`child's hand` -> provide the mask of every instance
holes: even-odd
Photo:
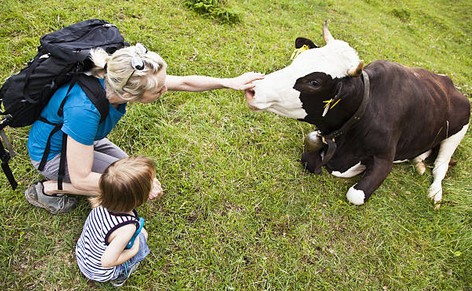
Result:
[[[160,183],[156,178],[154,178],[153,187],[151,190],[151,192],[149,194],[149,198],[150,200],[161,197],[164,193]]]

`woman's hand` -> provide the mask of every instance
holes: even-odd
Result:
[[[264,75],[260,73],[251,72],[247,72],[237,77],[225,79],[225,87],[236,90],[246,90],[254,88],[255,85],[253,83],[254,81],[263,79]]]
[[[149,194],[149,199],[151,200],[153,199],[162,197],[164,193],[162,187],[161,188],[161,184],[155,177],[153,183],[153,188],[152,188],[150,193]]]

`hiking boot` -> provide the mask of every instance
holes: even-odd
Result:
[[[25,191],[25,195],[28,202],[33,205],[38,207],[43,208],[53,214],[65,213],[73,209],[77,206],[78,201],[76,197],[71,197],[64,195],[48,195],[44,193],[44,189],[43,182],[39,181],[31,186]]]

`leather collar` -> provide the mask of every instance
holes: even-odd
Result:
[[[328,145],[328,149],[327,149],[323,158],[322,164],[326,165],[333,156],[337,146],[336,145],[335,138],[340,136],[346,132],[357,122],[361,119],[365,112],[368,102],[370,98],[370,81],[367,73],[363,69],[362,74],[364,85],[364,92],[362,101],[357,110],[349,120],[339,129],[332,132],[328,134],[324,134],[320,133],[320,135],[324,143]]]

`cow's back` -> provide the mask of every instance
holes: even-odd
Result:
[[[374,125],[367,125],[373,133],[378,131],[380,135],[388,137],[383,143],[396,142],[396,152],[395,159],[410,159],[426,151],[439,144],[443,139],[456,133],[469,121],[470,111],[470,104],[467,98],[457,91],[449,77],[436,74],[420,68],[409,68],[393,62],[385,61],[377,61],[368,65],[365,69],[371,80],[371,99],[366,116]]]

